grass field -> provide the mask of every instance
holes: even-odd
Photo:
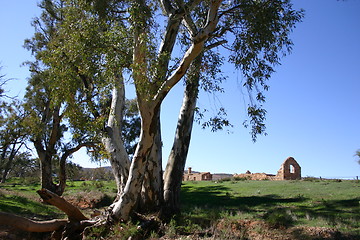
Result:
[[[203,233],[204,236],[220,226],[221,230],[217,232],[215,236],[224,236],[218,239],[360,239],[360,183],[356,181],[321,180],[313,179],[309,181],[238,181],[234,180],[215,182],[184,182],[182,186],[181,200],[182,204],[182,214],[173,219],[167,227],[164,233],[171,238],[180,234],[187,235],[195,233]],[[41,204],[35,191],[41,187],[36,183],[26,182],[14,179],[8,183],[0,185],[0,211],[9,212],[28,217],[34,217],[38,219],[46,219],[63,216],[61,212],[51,206]],[[80,202],[85,199],[94,198],[103,201],[101,205],[92,205],[96,207],[108,205],[116,194],[116,187],[114,182],[91,181],[87,182],[69,182],[64,197]],[[298,227],[313,229],[331,229],[332,233],[341,232],[350,238],[343,238],[333,234],[328,238],[297,233],[298,238],[281,238],[277,236],[284,236],[285,229],[292,229],[291,236]],[[250,237],[248,230],[254,224],[258,227],[251,229],[263,235],[269,235],[261,224],[266,224],[267,228],[275,229],[280,232],[268,238],[262,237]],[[223,237],[232,235],[236,237],[232,238]]]
[[[184,207],[190,216],[195,217],[199,213],[199,218],[211,220],[215,218],[220,218],[224,216],[235,218],[262,219],[273,225],[286,227],[300,225],[338,228],[340,231],[351,232],[355,234],[359,234],[360,226],[360,209],[359,205],[360,197],[360,184],[355,181],[329,181],[227,181],[218,183],[210,182],[186,182],[183,186],[182,196]]]

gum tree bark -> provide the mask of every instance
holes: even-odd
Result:
[[[204,42],[209,38],[211,33],[215,30],[218,22],[218,11],[221,1],[212,1],[208,13],[206,23],[202,29],[193,37],[191,45],[185,53],[174,72],[160,86],[155,92],[155,96],[149,89],[144,89],[148,76],[146,66],[147,66],[145,34],[142,24],[149,19],[136,19],[135,24],[141,24],[134,27],[134,39],[133,64],[136,68],[133,75],[137,95],[138,103],[141,119],[141,133],[138,145],[131,164],[129,175],[125,188],[118,201],[113,204],[111,215],[114,219],[127,221],[130,215],[137,203],[141,190],[148,157],[154,144],[159,126],[157,117],[160,113],[160,107],[163,100],[171,89],[176,85],[185,74],[193,60],[201,53],[204,47]],[[142,6],[143,1],[136,1],[136,6]],[[165,36],[178,33],[170,32],[172,33],[165,33]],[[166,42],[163,42],[165,47],[166,49]]]
[[[164,204],[163,213],[165,217],[169,217],[176,213],[180,210],[180,193],[183,174],[190,142],[197,99],[199,83],[201,60],[202,56],[200,54],[191,65],[189,69],[190,75],[186,82],[186,88],[185,88],[183,100],[179,115],[173,146],[170,153],[164,174]]]
[[[160,121],[160,117],[158,114],[157,119],[158,129],[153,146],[147,160],[147,164],[145,172],[141,194],[140,206],[139,207],[142,212],[155,212],[159,209],[163,202],[163,190],[162,167],[162,146]]]
[[[103,144],[108,154],[115,179],[117,187],[118,197],[119,197],[125,186],[128,176],[130,165],[129,157],[125,148],[121,135],[121,126],[123,117],[123,113],[125,102],[125,92],[123,79],[120,73],[117,77],[117,81],[115,82],[112,94],[112,100],[109,114],[107,124],[105,128],[105,133],[102,139]]]

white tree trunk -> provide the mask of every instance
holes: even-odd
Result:
[[[142,187],[140,205],[140,211],[145,212],[157,211],[160,207],[163,202],[163,190],[162,167],[162,146],[160,122],[160,111],[157,117],[158,126],[158,130],[155,137],[153,146],[147,160],[147,164],[146,168]]]
[[[151,104],[139,104],[139,109],[141,113],[142,119],[141,125],[142,130],[140,136],[139,142],[136,149],[134,156],[131,163],[128,180],[119,200],[113,204],[113,208],[111,214],[111,216],[117,220],[127,221],[130,216],[131,211],[132,211],[138,202],[141,191],[146,167],[149,154],[150,154],[155,140],[157,129],[157,120],[156,116],[159,110],[159,107],[155,107]]]
[[[129,157],[126,151],[121,135],[121,129],[123,117],[123,113],[125,102],[125,96],[124,83],[122,78],[123,77],[119,75],[112,92],[112,98],[111,107],[108,119],[107,126],[105,127],[106,133],[103,137],[102,141],[107,152],[110,156],[110,161],[113,172],[115,179],[119,196],[123,190],[125,186],[128,176],[130,165]]]

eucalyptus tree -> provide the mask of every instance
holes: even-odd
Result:
[[[0,181],[5,182],[9,174],[20,165],[22,164],[26,165],[30,161],[29,153],[26,148],[26,144],[28,140],[28,136],[22,123],[24,118],[24,113],[19,102],[12,97],[6,95],[5,85],[10,80],[5,79],[5,75],[0,75]]]
[[[210,79],[205,78],[221,72],[220,65],[205,59],[212,50],[212,55],[228,57],[228,61],[243,74],[244,84],[251,96],[248,111],[253,138],[264,132],[265,111],[261,105],[265,100],[264,92],[269,88],[267,81],[282,56],[290,51],[292,43],[288,36],[296,24],[301,20],[302,12],[294,10],[289,0],[238,0],[232,1],[210,0],[171,1],[165,0],[154,1],[136,0],[131,1],[97,0],[63,0],[60,9],[62,20],[56,24],[56,34],[42,51],[37,52],[40,60],[47,66],[51,77],[52,95],[56,102],[66,103],[66,115],[74,129],[90,128],[102,129],[102,141],[112,166],[118,188],[118,197],[109,211],[110,219],[119,220],[127,220],[133,211],[139,210],[139,196],[147,196],[149,203],[156,207],[163,205],[165,195],[166,207],[176,202],[175,211],[178,206],[178,195],[189,142],[198,88],[204,86],[199,79],[206,79],[209,86],[220,87]],[[180,82],[183,77],[187,77],[188,84],[180,117],[172,155],[177,157],[171,157],[163,180],[161,174],[161,147],[160,114],[161,104],[173,87]],[[125,94],[125,79],[134,84],[141,121],[141,128],[137,146],[130,162],[121,135]],[[213,122],[215,129],[229,123],[225,120],[216,117]],[[174,209],[164,208],[163,211],[172,213]],[[53,8],[49,6],[45,10],[50,14]]]
[[[3,105],[1,113],[0,126],[0,176],[1,182],[5,182],[9,174],[19,165],[31,161],[28,150],[26,147],[26,143],[28,142],[28,136],[22,123],[24,118],[23,112],[18,102],[14,101]]]
[[[39,54],[46,49],[51,40],[57,33],[56,26],[62,19],[60,10],[64,1],[56,1],[56,9],[51,1],[43,1],[40,7],[52,9],[47,12],[44,11],[40,18],[36,18],[32,24],[36,27],[36,32],[33,38],[25,40],[25,47],[35,55],[36,59],[34,62],[26,62],[29,66],[31,73],[25,93],[23,106],[26,116],[23,122],[30,139],[34,146],[40,161],[41,179],[41,186],[59,195],[63,194],[66,183],[66,163],[68,158],[74,153],[83,147],[91,148],[95,146],[96,139],[94,139],[94,135],[84,127],[80,129],[76,129],[69,126],[69,120],[66,115],[71,109],[61,101],[55,101],[53,95],[54,89],[51,84],[51,73],[46,65],[42,64]],[[53,161],[59,161],[58,183],[54,182]],[[73,110],[72,114],[77,114]]]

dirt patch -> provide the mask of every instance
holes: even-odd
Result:
[[[83,210],[86,209],[102,208],[103,207],[108,206],[113,203],[114,197],[108,195],[100,192],[98,191],[91,191],[89,192],[79,192],[77,195],[67,196],[64,197],[68,202],[77,207]]]
[[[10,227],[4,226],[0,226],[0,239],[3,240],[46,240],[50,239],[51,235],[51,233],[32,233],[19,230]]]
[[[235,220],[221,219],[210,231],[199,233],[194,233],[193,235],[172,237],[164,236],[159,239],[164,240],[168,240],[172,239],[175,240],[185,239],[200,240],[216,240],[214,239],[231,240],[239,239],[246,240],[359,240],[360,236],[349,235],[341,233],[335,229],[319,227],[303,227],[281,228],[273,228],[263,221],[253,220]]]

